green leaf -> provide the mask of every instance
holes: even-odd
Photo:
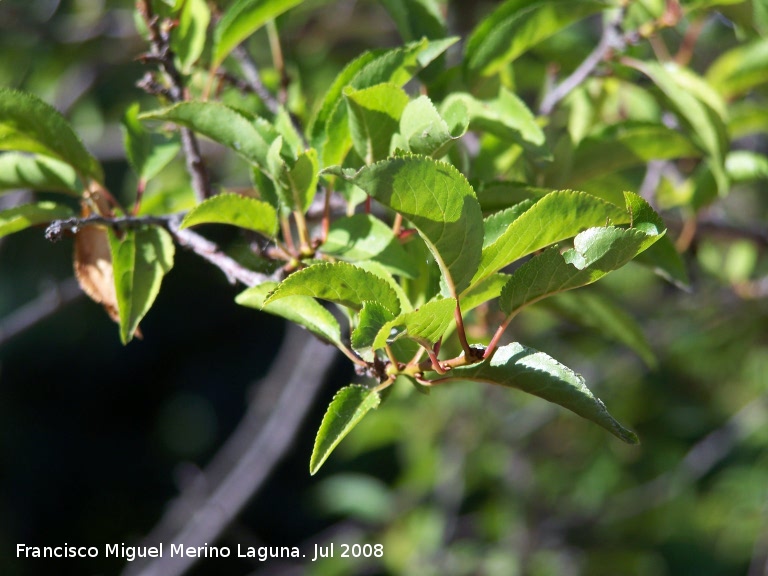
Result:
[[[224,193],[212,197],[195,206],[184,218],[180,226],[181,229],[200,224],[209,223],[217,223],[228,224],[255,231],[269,237],[275,236],[278,226],[277,212],[269,203],[232,193]]]
[[[574,152],[573,165],[568,182],[575,186],[595,178],[634,166],[643,165],[652,160],[701,157],[701,152],[684,134],[660,124],[630,121],[609,125],[598,134],[594,134],[582,140]]]
[[[497,273],[488,277],[482,281],[471,287],[462,295],[461,304],[462,313],[465,313],[484,303],[499,297],[503,288],[509,280],[510,275],[501,273]]]
[[[446,26],[440,12],[440,8],[435,0],[381,0],[384,6],[390,14],[396,25],[402,37],[406,42],[417,40],[423,37],[432,39],[445,37],[446,33]]]
[[[5,88],[0,88],[0,150],[11,150],[35,153],[54,158],[69,164],[82,178],[91,178],[99,182],[103,182],[103,172],[98,162],[86,149],[65,118],[54,108],[33,95]]]
[[[382,348],[388,343],[403,337],[411,339],[428,348],[432,348],[443,336],[454,319],[454,314],[456,307],[456,300],[452,298],[447,298],[430,301],[413,311],[402,314],[384,324],[378,332],[372,345],[373,350]]]
[[[379,405],[380,399],[378,392],[360,385],[350,385],[343,388],[336,393],[324,416],[316,438],[310,462],[310,473],[314,475],[341,441],[361,420],[370,410],[375,408]]]
[[[628,64],[648,76],[661,91],[668,102],[681,121],[689,130],[692,138],[711,159],[712,163],[711,167],[721,195],[726,194],[729,186],[724,167],[724,162],[729,143],[725,113],[725,106],[718,94],[707,85],[705,81],[689,70],[671,63],[662,64],[655,62],[632,60]]]
[[[279,285],[275,282],[266,282],[247,289],[239,294],[235,300],[238,305],[254,308],[282,317],[303,327],[321,339],[337,346],[342,346],[340,326],[332,314],[313,298],[308,296],[289,296],[265,305],[268,295]]]
[[[737,97],[762,84],[768,83],[768,38],[761,38],[749,44],[737,46],[721,55],[707,70],[706,79],[711,86],[725,99],[729,100]]]
[[[404,109],[409,102],[409,98],[402,88],[394,84],[386,83],[359,90],[349,87],[342,92],[347,104],[350,132],[353,144],[358,155],[368,164],[384,159],[389,155],[392,137],[399,130],[399,121]]]
[[[546,195],[525,212],[511,222],[504,233],[499,236],[497,240],[483,249],[480,265],[472,281],[474,285],[522,257],[549,245],[574,236],[583,230],[608,223],[615,224],[623,224],[629,222],[629,215],[617,206],[585,193],[569,191],[559,191]]]
[[[120,320],[120,334],[122,342],[126,345],[133,337],[140,322],[152,306],[161,286],[162,278],[173,267],[174,249],[173,240],[168,232],[158,227],[144,227],[139,229],[125,231],[122,239],[117,238],[113,232],[109,232],[109,240]]]
[[[501,235],[505,233],[508,228],[516,219],[533,206],[534,200],[524,200],[509,208],[496,212],[485,218],[483,222],[484,228],[484,236],[483,249],[497,241]]]
[[[515,271],[502,291],[499,302],[501,310],[508,315],[513,315],[526,306],[552,295],[592,283],[608,273],[621,267],[648,246],[649,235],[639,229],[625,229],[613,227],[590,228],[575,237],[573,248],[562,253],[556,245],[528,261]]]
[[[35,225],[47,223],[54,220],[68,218],[74,215],[69,207],[51,202],[37,202],[39,203],[27,204],[0,211],[0,238],[25,229]]]
[[[625,345],[636,352],[649,368],[654,368],[657,364],[655,356],[646,338],[636,320],[631,316],[620,306],[614,303],[604,295],[588,290],[580,290],[559,294],[545,301],[546,305],[572,321],[582,326],[594,329],[604,336]]]
[[[264,170],[268,170],[267,158],[271,144],[279,137],[274,129],[264,120],[260,118],[250,119],[238,111],[217,102],[189,102],[180,103],[164,109],[143,113],[138,117],[142,120],[158,120],[169,121],[191,129],[234,151],[246,160]]]
[[[768,156],[747,150],[738,150],[730,153],[726,159],[726,170],[730,178],[735,182],[744,182],[761,179],[768,179]]]
[[[213,43],[213,67],[217,68],[231,51],[270,20],[274,19],[281,14],[301,3],[304,0],[238,0],[228,8],[214,30]]]
[[[336,170],[337,174],[354,183],[380,202],[401,214],[414,225],[434,256],[445,278],[451,297],[468,286],[479,262],[483,232],[481,211],[473,190],[463,175],[454,167],[427,157],[409,156],[389,159],[365,168],[353,175]]]
[[[377,335],[383,326],[388,322],[394,319],[394,314],[380,303],[371,301],[372,302],[365,302],[359,316],[358,324],[351,335],[351,345],[357,352],[372,348]]]
[[[354,265],[342,262],[317,264],[293,273],[276,288],[267,299],[265,303],[269,304],[287,296],[302,295],[328,300],[359,311],[366,301],[377,301],[395,314],[400,313],[399,297],[386,281]]]
[[[294,211],[306,212],[311,204],[316,194],[319,176],[318,174],[319,166],[317,153],[315,149],[309,149],[298,156],[291,168],[284,171],[288,192],[290,195],[290,205]]]
[[[467,93],[455,92],[448,96],[443,103],[442,108],[445,115],[448,109],[460,103],[467,109],[470,121],[470,129],[487,132],[496,136],[503,140],[513,142],[523,147],[531,156],[534,161],[543,162],[551,159],[551,154],[546,145],[546,137],[529,108],[514,94],[502,87],[498,96],[492,100],[479,100]]]
[[[74,169],[68,164],[46,156],[15,152],[0,153],[0,196],[5,191],[23,189],[39,191],[62,192],[79,196],[83,188]]]
[[[155,133],[151,133],[146,130],[139,120],[139,105],[135,103],[128,108],[123,118],[122,123],[125,150],[130,164],[141,180],[147,181],[155,177],[177,154],[181,147],[178,137],[169,138]]]
[[[587,0],[507,0],[477,26],[466,42],[464,66],[466,75],[471,85],[478,85],[482,77],[491,76],[536,44],[552,36],[562,29],[585,17],[609,7],[606,2]]]
[[[441,116],[431,101],[425,94],[408,103],[402,113],[399,129],[407,149],[414,153],[440,158],[446,154],[453,142],[465,133],[469,125],[469,117],[464,103],[460,101],[454,102],[446,111],[446,115],[451,124]]]
[[[194,64],[198,61],[205,47],[207,29],[211,19],[211,12],[205,0],[184,0],[178,19],[178,26],[174,28],[171,37],[171,46],[178,57],[181,71],[186,74],[190,73]]]
[[[393,274],[414,278],[418,273],[418,268],[411,258],[406,252],[390,228],[379,219],[369,214],[357,214],[350,217],[337,219],[331,223],[326,241],[321,247],[321,251],[326,254],[350,262],[373,260],[380,263]]]
[[[340,164],[351,145],[346,105],[343,101],[342,91],[348,86],[358,90],[385,83],[403,86],[416,74],[456,42],[457,37],[432,41],[422,39],[399,48],[365,53],[349,64],[339,75],[329,89],[308,129],[311,142],[318,150],[325,166]]]
[[[490,360],[487,359],[480,363],[452,369],[447,376],[433,380],[434,385],[448,381],[477,381],[515,388],[562,406],[599,425],[627,443],[636,444],[640,441],[635,434],[625,428],[609,414],[604,405],[587,387],[582,377],[544,353],[525,347],[518,343],[513,343],[499,348]]]

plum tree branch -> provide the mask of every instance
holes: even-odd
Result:
[[[72,218],[54,221],[50,223],[45,232],[45,237],[52,242],[60,240],[66,232],[76,233],[81,228],[91,225],[98,225],[107,226],[120,230],[132,229],[143,226],[159,226],[167,230],[179,245],[192,251],[221,270],[232,284],[239,282],[247,286],[254,286],[264,282],[278,279],[274,276],[265,274],[248,269],[222,251],[218,245],[192,230],[179,228],[183,214],[173,214],[165,216],[128,216],[111,218],[95,215],[82,218]]]

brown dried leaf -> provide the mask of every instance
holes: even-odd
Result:
[[[111,253],[106,228],[99,226],[87,226],[76,232],[75,241],[74,268],[76,277],[82,289],[92,300],[103,305],[108,314],[115,322],[119,322],[119,314],[113,274]]]

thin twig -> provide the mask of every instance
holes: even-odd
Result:
[[[257,395],[237,429],[202,474],[199,482],[195,482],[173,502],[161,520],[145,540],[146,546],[155,546],[159,543],[183,543],[185,547],[195,547],[215,542],[248,502],[258,491],[287,452],[315,398],[335,357],[335,348],[324,345],[301,329],[291,325],[278,358],[258,389],[280,390],[277,400],[262,402]],[[195,557],[166,555],[159,558],[134,561],[126,566],[122,576],[181,576],[197,562]]]
[[[272,95],[263,83],[257,66],[250,55],[241,44],[233,50],[231,54],[237,61],[245,78],[248,87],[259,97],[270,112],[274,114],[278,113],[280,105],[276,98]]]
[[[150,52],[139,59],[148,62],[155,62],[165,74],[169,85],[165,93],[172,102],[177,103],[189,99],[183,84],[184,80],[174,61],[174,54],[170,46],[170,38],[169,31],[162,26],[158,17],[154,15],[149,2],[145,0],[138,0],[137,5],[138,10],[144,19],[149,32]],[[197,199],[201,201],[212,196],[209,173],[200,151],[200,146],[196,136],[189,128],[182,127],[180,131],[182,146],[193,189]],[[145,80],[139,85],[143,87],[152,85],[152,81]]]
[[[544,98],[539,108],[539,114],[548,115],[554,110],[555,106],[591,75],[613,49],[623,49],[628,40],[622,35],[620,27],[624,17],[625,9],[620,8],[615,18],[605,24],[602,36],[598,45],[587,57],[572,74],[552,89]]]
[[[165,216],[130,216],[109,218],[95,215],[84,218],[72,218],[53,221],[45,231],[46,238],[51,241],[59,241],[67,231],[74,233],[86,226],[93,225],[99,225],[111,227],[120,230],[134,229],[144,226],[159,226],[168,231],[179,245],[191,250],[221,270],[232,284],[239,282],[247,286],[254,286],[267,281],[277,280],[276,277],[257,272],[244,267],[221,250],[218,245],[193,231],[188,229],[180,229],[182,214],[173,214]]]

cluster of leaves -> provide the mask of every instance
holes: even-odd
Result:
[[[105,187],[102,169],[60,113],[34,96],[11,90],[0,90],[1,189],[26,188],[69,195],[79,202],[79,219],[66,202],[41,201],[0,212],[0,236],[52,221],[75,232],[74,266],[82,288],[119,323],[122,341],[130,341],[156,298],[164,275],[171,269],[180,230],[216,222],[258,234],[265,246],[256,259],[265,279],[238,295],[237,303],[287,318],[340,349],[370,382],[342,387],[329,407],[318,434],[309,469],[314,474],[345,435],[372,409],[399,377],[423,391],[447,381],[478,381],[516,388],[568,408],[628,442],[637,441],[586,387],[582,377],[547,355],[518,343],[501,344],[504,332],[519,312],[532,304],[595,281],[638,258],[678,285],[687,282],[682,262],[661,218],[643,197],[624,190],[640,189],[636,169],[653,160],[680,161],[675,179],[661,177],[656,200],[665,208],[683,207],[690,216],[729,192],[732,183],[764,175],[767,158],[752,152],[730,152],[731,142],[766,124],[764,101],[746,96],[765,79],[768,61],[764,38],[725,53],[700,76],[682,60],[662,63],[635,53],[651,35],[684,19],[702,17],[719,2],[639,2],[581,1],[503,2],[472,31],[460,49],[457,37],[448,37],[442,11],[433,0],[383,2],[408,42],[400,47],[362,53],[342,70],[308,115],[275,100],[268,115],[246,104],[235,106],[209,98],[211,86],[248,58],[239,45],[266,25],[273,45],[279,42],[275,18],[302,3],[297,0],[237,0],[219,17],[201,0],[140,2],[146,34],[161,72],[152,79],[164,106],[141,113],[138,104],[125,111],[125,152],[139,179],[134,210],[126,210]],[[551,114],[537,116],[519,95],[528,88],[514,75],[516,60],[568,27],[589,17],[600,18],[614,45],[566,92]],[[198,201],[188,212],[149,219],[140,192],[177,157],[182,141],[201,136],[218,143],[246,162],[253,180],[246,193],[213,193],[197,185]],[[599,303],[601,328],[632,346],[647,360],[653,355],[629,318],[608,303]],[[500,311],[482,343],[469,343],[466,327],[475,311],[490,308]],[[741,16],[747,33],[764,33],[766,18],[755,3],[751,18]],[[736,114],[726,114],[726,101],[737,100]],[[345,212],[334,211],[334,198],[342,198]],[[168,135],[170,125],[178,128],[183,136]],[[339,307],[336,316],[320,300]]]

